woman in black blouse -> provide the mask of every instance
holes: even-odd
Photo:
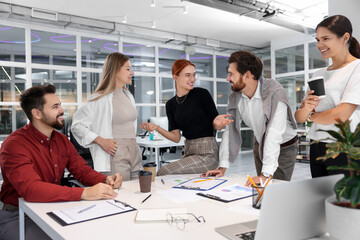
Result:
[[[169,127],[168,131],[153,123],[143,123],[141,127],[147,131],[153,131],[155,130],[171,141],[179,142],[181,138],[180,129],[185,137],[185,149],[183,158],[175,162],[166,165],[159,170],[157,175],[196,173],[202,173],[218,167],[218,147],[214,135],[214,127],[219,130],[224,126],[230,124],[232,120],[225,118],[231,115],[219,115],[214,102],[210,94],[206,89],[200,88],[194,88],[196,78],[195,65],[189,61],[184,59],[180,59],[175,61],[172,67],[172,72],[176,87],[176,95],[166,103],[166,111],[169,123]]]

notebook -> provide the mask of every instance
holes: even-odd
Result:
[[[325,219],[325,205],[324,200],[328,197],[334,195],[333,189],[336,182],[344,176],[341,174],[336,175],[290,182],[284,182],[268,186],[265,191],[260,213],[259,220],[248,222],[229,225],[215,228],[216,231],[229,239],[250,239],[261,240],[265,239],[288,240],[295,240],[306,239],[322,235],[326,232]],[[254,239],[252,233],[247,233],[256,230]],[[246,233],[246,236],[242,236]]]

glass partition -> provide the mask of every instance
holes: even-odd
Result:
[[[13,114],[12,114],[15,107],[13,106],[0,106],[0,135],[4,135],[9,134],[12,132],[12,122]]]
[[[213,83],[213,81],[198,80],[196,81],[194,86],[196,87],[200,87],[208,90],[212,97],[214,96]]]
[[[231,92],[231,87],[230,83],[226,82],[217,82],[217,104],[227,104],[228,102],[228,98]]]
[[[129,56],[131,61],[133,70],[136,72],[155,72],[155,47],[153,46],[147,46],[140,44],[123,43],[123,53]]]
[[[317,47],[317,43],[315,42],[311,43],[309,43],[309,69],[314,69],[321,68],[325,67],[329,65],[329,60],[327,59],[322,59],[321,54]]]
[[[276,50],[275,52],[275,56],[276,74],[300,71],[304,70],[304,45],[299,45],[297,46],[292,47]]]
[[[96,38],[82,37],[81,36],[82,66],[82,67],[93,68],[102,68],[106,58],[108,54],[115,52],[119,52],[119,49],[118,42],[114,41],[105,40]]]
[[[277,80],[284,88],[287,94],[291,108],[291,109],[294,115],[296,108],[297,110],[300,106],[305,93],[304,80],[304,75],[298,75],[294,76],[290,76],[288,77],[278,78]]]
[[[228,72],[228,65],[229,67],[228,58],[230,57],[220,56],[216,56],[216,77],[219,78],[227,78]]]
[[[76,78],[77,80],[76,71],[56,70],[36,69],[32,69],[33,86],[40,85],[48,83],[52,84],[57,88],[56,93],[59,98],[61,102],[76,103],[77,89]]]
[[[24,68],[6,67],[0,66],[0,98],[1,102],[18,102],[19,100],[20,95],[25,89],[25,76],[26,76]]]
[[[32,56],[32,63],[36,63],[56,65],[72,66],[76,66],[76,37],[73,35],[69,35],[50,32],[46,32],[42,31],[32,30],[32,34],[31,38],[32,40],[31,44]],[[40,41],[36,41],[36,39],[40,39]]]
[[[131,91],[134,95],[136,104],[137,103],[155,103],[156,96],[155,87],[155,78],[153,77],[138,76],[134,76],[133,79],[134,79],[133,84],[133,91]],[[129,86],[129,89],[131,89],[131,86]]]
[[[83,102],[87,101],[88,97],[93,93],[94,93],[99,83],[100,79],[100,73],[88,72],[82,72],[82,102]]]
[[[160,77],[160,103],[164,103],[164,104],[173,97],[175,96],[176,92],[175,86],[175,82],[172,78]]]
[[[180,59],[185,59],[186,53],[185,55],[185,51],[181,50],[177,50],[168,48],[160,48],[159,46],[159,72],[161,73],[165,73],[171,75],[172,75],[172,71],[171,73],[172,66],[175,60]]]
[[[195,64],[196,68],[196,73],[201,77],[213,77],[213,55],[206,54],[200,53],[196,53],[192,55],[190,55],[190,61]]]
[[[142,124],[142,122],[148,122],[151,116],[152,117],[156,116],[156,107],[154,106],[137,106],[138,115],[137,122],[137,126],[138,126]],[[140,134],[144,132],[139,126],[137,129],[137,133]]]
[[[0,60],[3,61],[21,62],[25,62],[25,29],[21,28],[19,28],[3,25],[0,24]],[[39,41],[39,39],[34,39],[34,41]]]

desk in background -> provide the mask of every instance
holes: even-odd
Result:
[[[153,239],[160,240],[164,239],[179,240],[185,239],[190,240],[208,239],[215,240],[225,240],[223,236],[214,231],[215,227],[258,219],[259,210],[251,208],[251,198],[244,199],[229,203],[224,203],[195,195],[195,191],[191,190],[174,189],[170,188],[175,185],[169,182],[161,183],[161,177],[157,177],[155,181],[152,185],[152,196],[145,202],[140,205],[141,201],[150,193],[140,193],[138,180],[126,181],[120,189],[117,199],[125,202],[138,209],[143,208],[187,208],[189,213],[190,212],[198,216],[204,216],[206,220],[205,224],[194,222],[186,224],[185,230],[181,231],[174,225],[170,225],[166,222],[156,223],[134,223],[136,211],[126,213],[107,217],[63,227],[45,213],[75,206],[88,205],[91,201],[68,202],[54,203],[33,203],[27,202],[22,199],[19,200],[20,229],[24,229],[24,212],[53,239],[85,239],[89,240],[96,239]],[[225,177],[229,180],[219,187],[229,186],[236,183],[241,184],[245,184],[246,180],[246,176]],[[173,201],[164,195],[165,190],[174,191],[178,191],[179,195],[178,201]],[[194,194],[197,201],[188,202],[186,196],[191,193]],[[189,175],[187,176],[194,177],[199,175]]]
[[[160,148],[169,147],[185,146],[184,145],[185,138],[183,137],[181,137],[181,139],[179,143],[176,143],[172,141],[165,139],[161,139],[151,140],[150,141],[148,137],[143,138],[139,137],[137,137],[136,140],[139,146],[147,148],[155,149],[155,162],[157,165],[157,170],[158,170],[161,164],[160,163]]]

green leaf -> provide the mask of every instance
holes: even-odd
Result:
[[[319,131],[326,132],[333,137],[338,141],[341,142],[345,142],[346,140],[345,135],[344,137],[340,134],[339,133],[332,130],[326,130],[318,129],[320,130],[316,130]]]
[[[360,170],[360,164],[354,161],[351,161],[350,164],[349,164],[352,169],[356,170]]]
[[[338,200],[339,203],[340,201],[340,200],[342,197],[346,199],[346,197],[344,197],[344,194],[346,190],[346,186],[348,177],[345,177],[341,179],[335,184],[334,190]]]
[[[350,199],[352,207],[355,208],[356,206],[360,201],[360,181],[357,185],[357,187],[352,188],[351,193],[351,197]]]
[[[360,123],[359,123],[356,128],[351,138],[351,142],[353,145],[358,147],[359,146],[360,148]]]
[[[348,156],[353,160],[359,160],[360,158],[360,148],[358,147],[350,147],[348,151]]]

